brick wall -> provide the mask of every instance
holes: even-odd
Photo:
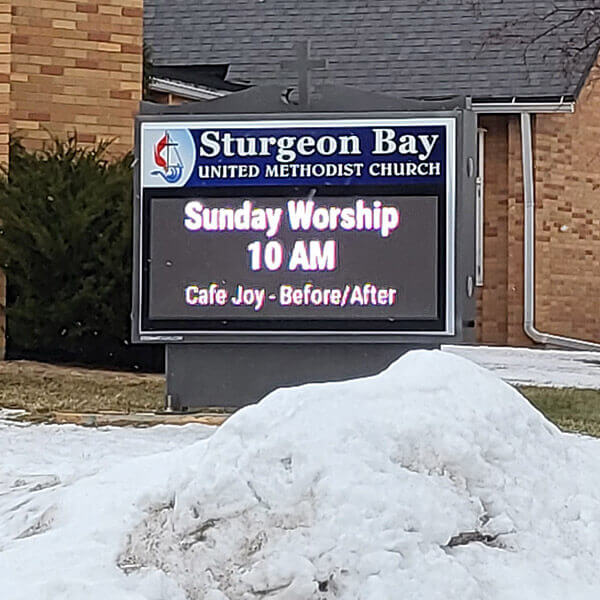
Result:
[[[114,140],[109,151],[116,156],[131,150],[133,145],[133,118],[141,98],[142,71],[143,17],[142,0],[14,0],[0,4],[0,165],[8,164],[8,140],[9,132],[20,136],[28,147],[39,148],[52,134],[63,138],[76,131],[80,143],[86,145],[102,140]],[[0,360],[5,355],[5,310],[6,284],[4,275],[0,269]]]
[[[50,133],[63,137],[76,129],[81,143],[93,143],[101,139],[115,139],[111,151],[117,155],[133,148],[133,117],[141,96],[142,50],[142,0],[13,0],[10,86],[10,113],[11,129],[23,136],[29,146],[39,147]]]
[[[484,180],[485,184],[484,237],[484,287],[479,289],[478,318],[478,338],[490,344],[505,344],[507,337],[507,245],[508,225],[507,221],[508,193],[508,122],[506,117],[498,116],[482,116],[478,124],[485,129],[485,163]]]
[[[600,70],[595,68],[580,95],[573,115],[538,115],[535,120],[534,151],[535,155],[536,225],[536,325],[542,331],[600,342],[600,123],[597,118],[600,113]]]
[[[479,125],[485,129],[484,253],[484,286],[479,289],[478,308],[478,341],[489,344],[533,345],[523,331],[523,221],[524,213],[521,150],[520,117],[513,115],[485,115],[480,118]]]
[[[536,206],[536,234],[535,325],[541,331],[600,342],[600,123],[596,120],[600,110],[600,82],[596,68],[577,102],[575,114],[540,114],[535,117],[533,134]],[[523,193],[520,120],[517,115],[505,116],[483,116],[479,125],[486,128],[484,286],[479,292],[478,314],[480,342],[494,344],[533,345],[523,332]]]

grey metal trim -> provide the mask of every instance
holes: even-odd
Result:
[[[555,335],[539,331],[535,326],[535,197],[533,163],[531,115],[524,111],[521,116],[522,160],[524,195],[524,332],[534,341],[538,343],[560,346],[575,349],[600,350],[600,344],[584,340]]]
[[[192,100],[210,100],[223,97],[229,95],[231,92],[211,88],[203,86],[193,85],[168,79],[154,77],[150,79],[149,86],[152,91],[163,93],[174,94]]]
[[[484,170],[485,160],[485,136],[486,130],[478,126],[477,133],[478,137],[477,154],[476,202],[475,212],[476,216],[476,259],[475,282],[476,286],[483,286],[484,282],[484,206],[485,184]]]
[[[230,331],[214,333],[201,331],[177,336],[150,335],[143,333],[134,337],[134,341],[145,343],[159,342],[164,343],[182,343],[186,344],[209,343],[245,344],[262,343],[266,344],[275,343],[311,344],[318,343],[387,344],[400,344],[447,343],[458,335],[439,331],[429,332],[384,332],[378,331],[372,332],[306,331],[291,331]],[[469,343],[475,343],[474,339]]]

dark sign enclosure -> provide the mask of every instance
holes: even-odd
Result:
[[[142,120],[138,129],[137,264],[134,316],[138,339],[153,341],[172,337],[231,333],[282,334],[316,333],[325,336],[338,333],[453,336],[455,329],[455,273],[457,120],[451,116],[363,118],[326,117],[241,120],[207,119],[200,116],[185,120]]]

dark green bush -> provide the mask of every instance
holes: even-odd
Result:
[[[108,144],[102,143],[91,149],[78,148],[76,136],[64,141],[54,139],[43,151],[29,152],[18,140],[11,142],[10,167],[0,182],[0,263],[7,274],[7,352],[9,357],[29,357],[44,360],[65,360],[96,364],[146,368],[159,366],[160,349],[140,348],[129,344],[130,327],[132,155],[111,162],[105,155]]]

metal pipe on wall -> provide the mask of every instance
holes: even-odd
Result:
[[[529,112],[520,113],[521,121],[522,161],[524,193],[524,331],[534,342],[580,350],[600,350],[600,344],[584,340],[555,335],[539,331],[535,326],[535,197],[533,163],[531,116]]]

